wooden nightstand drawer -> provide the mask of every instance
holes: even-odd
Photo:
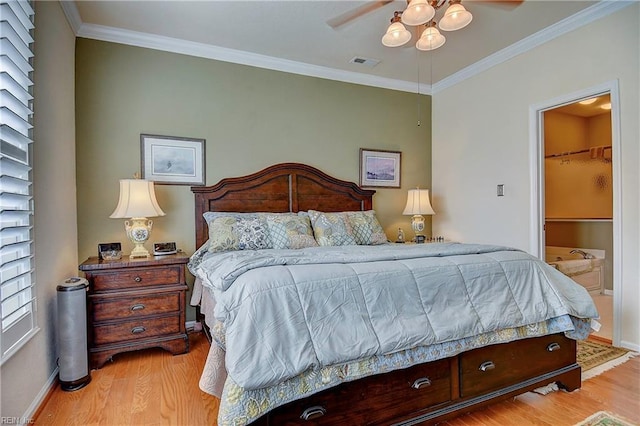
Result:
[[[91,299],[92,311],[92,318],[94,322],[98,322],[119,319],[134,318],[157,314],[164,314],[174,312],[179,312],[181,308],[181,300],[180,293],[173,292],[170,293],[118,298],[97,297]]]
[[[123,289],[140,288],[159,285],[178,284],[181,278],[181,268],[178,266],[164,266],[166,267],[146,268],[135,268],[120,270],[113,272],[107,272],[95,274],[91,283],[93,292],[114,291]]]
[[[181,333],[179,314],[170,316],[150,319],[138,319],[124,322],[112,323],[107,323],[99,325],[94,325],[94,336],[93,343],[99,345],[149,338],[157,336]]]
[[[508,381],[523,380],[534,377],[544,372],[562,368],[575,363],[576,349],[576,342],[560,334],[556,334],[521,341],[488,346],[464,353],[460,355],[461,391],[462,397],[469,397],[506,386]],[[522,360],[514,364],[513,360]]]

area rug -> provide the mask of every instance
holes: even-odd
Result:
[[[611,413],[603,411],[601,411],[592,415],[586,419],[581,422],[576,424],[575,426],[634,426],[634,424],[628,422]]]
[[[602,344],[587,340],[584,341],[578,341],[577,361],[582,369],[582,381],[586,380],[596,376],[627,361],[638,354],[624,349]]]

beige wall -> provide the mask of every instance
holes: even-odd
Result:
[[[53,374],[56,368],[56,286],[66,277],[77,275],[77,249],[75,171],[74,71],[74,55],[75,37],[68,24],[58,2],[40,2],[35,2],[36,13],[34,94],[35,98],[33,164],[35,220],[34,227],[37,312],[37,320],[41,330],[32,339],[1,367],[1,412],[3,417],[31,417],[55,378]]]
[[[409,236],[410,218],[401,215],[409,187],[431,187],[430,97],[421,95],[422,109],[421,126],[417,126],[417,95],[278,72],[147,49],[78,38],[76,57],[76,96],[79,260],[95,255],[100,242],[122,242],[125,253],[132,248],[124,233],[122,220],[109,219],[118,199],[118,179],[130,177],[140,170],[140,133],[206,138],[206,181],[210,186],[225,177],[245,175],[279,162],[300,162],[312,165],[333,176],[356,183],[359,178],[359,147],[402,151],[402,189],[379,189],[374,198],[374,206],[389,237],[394,238],[399,225]],[[194,218],[193,195],[187,186],[156,185],[158,200],[166,216],[155,219],[151,241],[176,241],[179,247],[190,253],[194,250]]]
[[[620,340],[624,346],[640,350],[640,270],[640,193],[637,189],[640,183],[639,76],[640,4],[636,2],[623,10],[566,34],[434,95],[433,104],[433,176],[434,208],[438,213],[434,218],[433,232],[464,241],[487,242],[509,245],[527,250],[531,247],[531,211],[536,208],[532,187],[529,110],[532,106],[614,80],[618,80],[620,89],[621,187],[621,262],[622,268],[620,301],[622,325]],[[496,197],[496,184],[505,184],[505,197]]]

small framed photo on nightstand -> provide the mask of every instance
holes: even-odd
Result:
[[[113,260],[120,259],[122,255],[121,242],[116,242],[112,243],[98,243],[98,256],[99,260]]]

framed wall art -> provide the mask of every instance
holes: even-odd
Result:
[[[401,164],[401,152],[360,148],[360,186],[367,187],[379,187],[400,188]]]
[[[141,134],[141,162],[142,178],[161,184],[194,185],[205,185],[205,140],[201,139],[155,135]]]

